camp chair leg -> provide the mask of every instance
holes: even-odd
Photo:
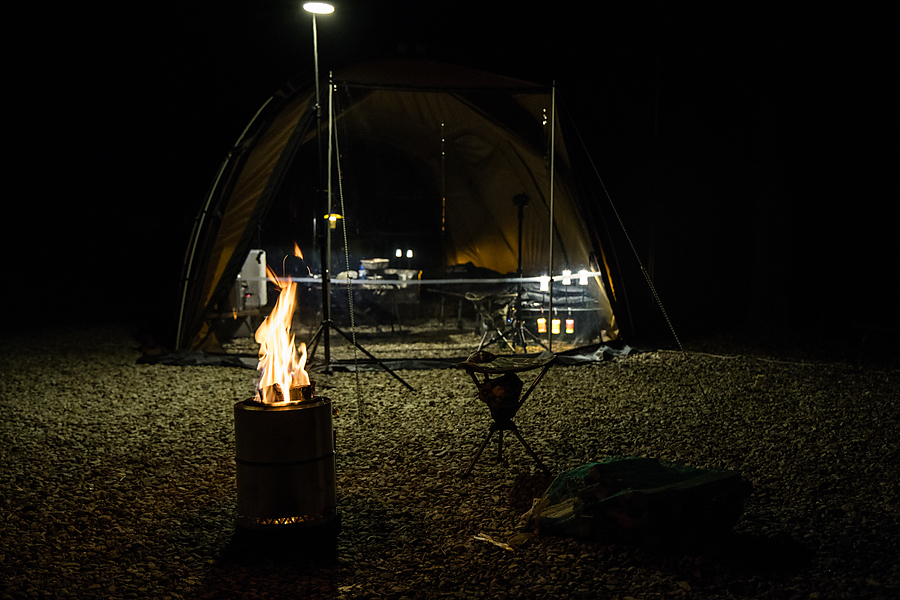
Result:
[[[482,443],[465,471],[459,476],[466,479],[471,473],[475,464],[489,442],[495,431],[498,431],[495,424],[492,424],[488,434]]]
[[[525,449],[528,454],[535,460],[539,467],[548,477],[552,474],[547,467],[541,461],[536,454],[523,438],[515,424],[511,423],[510,429]]]
[[[505,423],[502,427],[495,422],[492,423],[488,434],[481,444],[465,471],[459,475],[463,479],[470,475],[477,461],[490,441],[495,431],[499,434],[498,445],[498,462],[502,462],[503,458],[503,431],[507,430],[511,431],[523,446],[528,454],[537,464],[547,477],[552,475],[551,471],[546,467],[534,451],[522,436],[515,424],[511,422]]]

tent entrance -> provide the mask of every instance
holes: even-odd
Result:
[[[340,326],[408,334],[418,328],[471,331],[480,340],[485,331],[503,333],[520,322],[529,340],[573,345],[615,340],[619,334],[607,293],[609,274],[601,269],[603,251],[574,184],[561,131],[555,117],[551,89],[536,85],[423,60],[376,61],[335,73],[333,80],[333,168],[328,178],[330,214],[338,215],[331,230],[332,320]],[[230,289],[250,249],[263,250],[272,269],[296,280],[301,294],[297,326],[315,329],[321,317],[321,227],[315,119],[311,119],[311,91],[297,89],[268,104],[257,127],[252,124],[221,176],[210,196],[221,219],[208,229],[203,266],[188,271],[187,285],[197,287],[182,313],[181,342],[198,348],[205,338],[225,342],[226,332],[214,322],[233,311]],[[524,195],[530,199],[522,214],[513,199]],[[304,258],[294,255],[295,243]]]

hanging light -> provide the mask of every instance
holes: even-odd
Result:
[[[540,291],[549,291],[550,276],[541,276],[540,279]]]
[[[413,250],[411,249],[407,249],[406,254],[406,258],[410,259],[413,258]]]
[[[571,270],[562,270],[562,284],[565,285],[570,285],[571,283],[571,274],[572,274]]]
[[[303,4],[303,9],[310,13],[317,14],[330,14],[334,12],[335,8],[330,4],[322,2],[308,2]]]
[[[557,318],[551,320],[551,330],[552,334],[557,335],[561,332],[560,331],[561,320]]]
[[[547,330],[547,320],[543,317],[539,317],[537,320],[537,329],[538,333],[542,334],[546,334]]]
[[[585,286],[588,285],[588,271],[584,269],[583,269],[578,272],[579,278],[579,285]]]
[[[574,318],[567,318],[565,321],[565,330],[566,334],[573,334],[574,332],[574,322],[575,324]]]
[[[395,256],[398,258],[401,258],[402,256],[402,249],[398,248],[397,248],[395,252]]]

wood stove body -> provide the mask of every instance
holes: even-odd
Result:
[[[335,438],[332,422],[332,404],[328,398],[314,396],[309,392],[309,399],[277,405],[260,403],[257,398],[239,402],[234,405],[237,476],[237,526],[239,530],[258,531],[335,528],[339,527],[339,514],[336,501]]]

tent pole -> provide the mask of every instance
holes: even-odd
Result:
[[[445,125],[442,121],[441,126],[441,225],[442,245],[443,247],[444,237],[446,233],[446,159],[445,130]]]
[[[549,231],[549,265],[548,270],[550,278],[549,283],[549,307],[550,327],[547,328],[548,344],[548,350],[552,352],[552,335],[554,315],[553,314],[553,270],[554,222],[555,218],[554,207],[555,146],[555,98],[556,92],[555,81],[553,81],[551,92],[551,113],[550,124],[551,128],[550,137],[550,183],[549,202],[550,206]]]
[[[196,257],[197,249],[203,230],[204,224],[208,217],[214,213],[211,208],[214,197],[218,189],[225,171],[236,155],[235,151],[242,143],[247,133],[263,111],[274,98],[270,97],[257,111],[235,142],[224,160],[220,165],[201,210],[195,219],[190,240],[183,264],[181,285],[182,291],[175,345],[177,351],[190,344],[190,339],[186,337],[182,329],[185,325],[185,310],[187,301],[188,287],[192,280],[193,264]]]
[[[324,282],[324,273],[328,273],[327,287],[323,283],[323,292],[326,296],[327,307],[327,313],[322,313],[327,324],[331,326],[331,291],[330,276],[332,264],[332,213],[333,209],[332,194],[332,176],[333,132],[333,97],[332,93],[331,72],[329,72],[328,87],[328,118],[327,129],[328,133],[327,150],[327,165],[324,191],[326,200],[327,211],[326,236],[326,247],[325,268],[323,275]],[[327,326],[324,340],[325,348],[326,372],[330,371],[331,362],[330,349],[330,334]]]
[[[229,157],[222,163],[217,173],[212,187],[200,212],[195,219],[192,230],[191,236],[182,267],[181,292],[181,300],[176,335],[175,350],[181,350],[184,345],[189,344],[190,340],[184,339],[184,334],[182,330],[184,324],[185,310],[193,263],[200,237],[203,231],[203,225],[208,213],[217,186],[228,162]]]

